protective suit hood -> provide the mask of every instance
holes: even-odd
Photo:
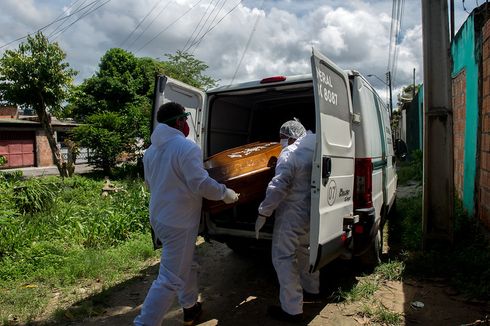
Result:
[[[177,137],[182,136],[180,137],[185,137],[183,133],[180,131],[165,124],[159,123],[158,123],[151,136],[151,143],[157,146],[160,146],[164,144],[174,138]]]

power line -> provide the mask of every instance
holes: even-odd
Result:
[[[230,84],[233,84],[234,81],[238,72],[240,66],[249,47],[252,39],[257,27],[259,21],[261,17],[259,13],[255,22],[248,39],[244,50],[240,59],[237,66],[231,81]],[[264,3],[265,0],[262,0],[262,3],[259,9],[260,10],[262,10]]]
[[[44,30],[57,22],[65,20],[71,17],[81,11],[87,7],[91,6],[94,3],[98,2],[100,0],[94,0],[89,4],[85,6],[79,10],[62,18],[57,19],[42,27],[37,30],[36,33]],[[31,34],[27,34],[27,35],[21,37],[7,43],[1,46],[0,45],[0,49],[5,47],[15,42],[23,39],[28,37]]]
[[[139,52],[154,40],[160,35],[167,30],[182,18],[203,0],[199,0],[186,11],[180,16],[168,25],[162,30],[158,33],[141,47],[137,50],[134,52]]]
[[[85,13],[70,24],[64,28],[55,36],[54,36],[53,40],[60,36],[62,34],[73,25],[77,22],[90,14],[94,12],[111,1],[112,0],[106,0],[105,2],[91,10]]]
[[[389,46],[389,51],[388,58],[387,71],[390,69],[391,65],[392,48],[393,42],[394,25],[395,19],[396,5],[397,1],[395,0],[393,0],[392,3],[392,7],[391,22],[390,27]]]
[[[398,11],[399,13],[397,19],[398,17],[398,26],[397,30],[396,39],[397,43],[395,43],[395,51],[392,66],[391,73],[391,77],[392,85],[395,83],[397,70],[397,65],[399,50],[398,43],[401,37],[401,33],[403,20],[404,10],[404,4],[405,0],[400,0]]]
[[[170,1],[158,12],[158,13],[151,21],[141,33],[128,45],[128,49],[130,49],[141,37],[149,28],[155,21],[163,12],[173,1],[174,0]]]
[[[190,41],[191,45],[184,51],[190,51],[190,50],[195,43],[202,31],[209,19],[213,14],[213,12],[215,12],[219,5],[221,0],[218,0],[215,7],[213,7],[213,9],[207,18],[205,22],[201,27],[199,31],[191,42]],[[207,31],[212,25],[223,8],[227,0],[223,0],[219,8],[211,21],[208,25],[205,30]]]
[[[207,12],[211,6],[214,1],[215,0],[211,0],[204,13],[198,23],[195,27],[193,31],[186,42],[182,50],[184,53],[187,46],[193,37],[197,29],[200,25],[205,16],[206,16]],[[202,26],[204,26],[211,15],[215,8],[214,6],[213,9]],[[199,35],[199,34],[203,27],[201,27],[201,28],[197,35],[195,36]],[[220,0],[218,0],[217,4],[218,4]]]
[[[143,19],[139,21],[139,22],[136,26],[132,31],[121,44],[120,47],[122,48],[125,43],[129,40],[134,33],[139,27],[153,11],[158,5],[160,3],[159,0],[157,0],[154,5],[143,18]]]
[[[199,45],[206,35],[210,32],[225,18],[239,6],[243,0],[240,0],[237,4],[222,17],[216,24],[206,31],[202,36],[197,42],[195,47],[194,50],[195,51]],[[191,46],[192,47],[194,44],[192,44]]]
[[[68,21],[69,20],[65,19],[47,36],[48,38],[48,39],[58,31],[64,24],[64,23]],[[63,14],[64,13],[68,12],[79,0],[77,0],[65,11],[59,16],[56,18],[60,18]],[[74,12],[78,12],[78,10],[89,0],[83,0],[83,1],[74,11]]]

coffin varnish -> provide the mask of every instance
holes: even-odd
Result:
[[[264,198],[267,185],[274,175],[274,170],[277,159],[281,151],[281,145],[274,142],[256,142],[227,150],[214,155],[209,158],[204,162],[204,166],[211,177],[240,194],[238,203],[227,205],[220,201],[216,201],[204,200],[203,205],[204,212],[216,213],[228,208],[255,200]]]

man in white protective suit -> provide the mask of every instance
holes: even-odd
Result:
[[[301,322],[303,318],[303,302],[304,294],[313,297],[319,295],[319,272],[309,273],[309,254],[308,250],[309,238],[311,192],[311,175],[313,155],[315,149],[316,135],[307,131],[299,121],[293,120],[284,123],[280,129],[280,136],[283,149],[278,159],[275,171],[275,175],[268,185],[265,198],[259,206],[256,224],[256,237],[258,238],[260,230],[275,209],[275,218],[272,242],[272,261],[277,274],[280,287],[280,306],[268,306],[268,314],[275,319],[292,322]]]
[[[238,195],[232,190],[210,178],[203,166],[202,150],[192,141],[186,138],[189,133],[185,108],[177,102],[162,104],[157,113],[158,124],[151,136],[152,145],[146,150],[143,160],[144,166],[145,182],[149,188],[151,195],[149,207],[150,223],[163,248],[158,276],[151,286],[142,306],[141,311],[134,321],[134,325],[161,325],[165,315],[176,295],[184,313],[184,325],[194,325],[202,311],[201,304],[198,300],[197,271],[198,266],[195,257],[195,244],[198,232],[203,197],[210,200],[222,200],[228,204],[238,201]]]

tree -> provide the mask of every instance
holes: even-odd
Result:
[[[51,122],[51,112],[60,109],[61,105],[66,99],[76,72],[70,68],[68,63],[64,62],[66,55],[57,43],[52,43],[40,32],[32,36],[28,36],[26,42],[20,44],[18,50],[6,50],[0,61],[0,94],[2,101],[27,107],[34,109],[45,132],[54,158],[54,162],[58,169],[61,176],[67,175],[61,163],[61,154],[56,142]]]
[[[136,140],[144,139],[143,146],[149,143],[151,114],[155,78],[155,74],[164,74],[196,87],[210,87],[216,85],[216,81],[202,73],[208,66],[188,53],[179,51],[174,55],[167,55],[169,61],[161,62],[151,58],[139,58],[127,51],[118,48],[114,48],[107,51],[101,59],[98,72],[92,77],[87,79],[73,92],[65,114],[92,125],[77,127],[74,133],[75,139],[80,145],[89,147],[95,152],[94,163],[109,173],[116,162],[116,157],[123,152],[137,159],[141,156],[141,150],[138,146],[141,142]],[[106,142],[101,137],[110,137]],[[110,117],[114,118],[112,125]]]
[[[73,132],[75,138],[81,146],[93,149],[91,156],[92,163],[102,168],[107,175],[112,175],[112,168],[115,166],[118,155],[125,150],[127,140],[125,135],[124,120],[122,116],[114,112],[103,112],[94,114],[87,118],[87,123],[76,128]]]
[[[191,54],[178,50],[175,55],[169,54],[165,54],[170,60],[162,62],[163,71],[166,75],[179,80],[185,83],[198,88],[206,89],[217,86],[217,80],[203,74],[203,73],[208,67],[205,63],[197,59]]]
[[[154,77],[160,66],[158,61],[149,58],[141,59],[122,49],[115,48],[107,51],[101,59],[98,72],[92,77],[87,79],[75,90],[65,113],[89,125],[77,127],[73,134],[76,141],[82,146],[92,149],[95,154],[92,158],[92,163],[104,169],[105,173],[111,174],[118,155],[124,152],[131,156],[136,150],[139,139],[149,140],[149,136],[151,113],[151,105]]]

